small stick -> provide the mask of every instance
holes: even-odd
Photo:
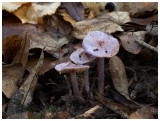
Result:
[[[135,39],[135,43],[136,42],[140,45],[145,47],[158,53],[158,49],[157,48],[152,46],[148,44],[143,41],[141,41],[137,39]]]
[[[68,80],[65,74],[64,77],[67,85],[68,91],[70,96],[72,96],[72,91]]]

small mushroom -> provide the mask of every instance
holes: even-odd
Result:
[[[85,52],[98,58],[98,92],[102,94],[104,91],[104,58],[110,58],[118,53],[119,49],[119,43],[117,39],[113,37],[110,33],[99,31],[93,31],[91,32],[90,32],[84,37],[82,45],[83,45]]]
[[[76,64],[84,64],[92,62],[94,59],[95,61],[95,57],[85,52],[83,48],[79,48],[81,49],[78,49],[71,54],[70,57],[71,61],[72,61]],[[89,84],[89,69],[86,69],[84,72],[84,79],[85,89],[88,94],[90,89]],[[91,97],[92,99],[92,95],[91,93]]]
[[[64,73],[70,73],[71,80],[73,88],[74,96],[77,98],[81,98],[79,94],[79,90],[76,74],[76,72],[81,72],[89,69],[89,66],[87,65],[78,65],[74,64],[71,62],[65,62],[67,63],[62,63],[55,66],[55,69],[59,72],[61,73],[59,74]]]

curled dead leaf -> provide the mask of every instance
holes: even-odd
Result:
[[[30,40],[29,41],[27,33],[24,33],[24,38],[21,48],[19,49],[12,62],[12,64],[8,65],[3,65],[2,68],[2,90],[5,95],[7,98],[11,98],[16,92],[18,90],[18,86],[17,85],[18,81],[22,79],[23,75],[28,59],[29,48]]]
[[[111,76],[113,84],[115,88],[118,92],[124,96],[129,100],[131,100],[129,96],[128,87],[128,81],[124,65],[122,61],[119,57],[116,56],[112,57],[109,61],[109,69]]]
[[[32,100],[34,90],[36,86],[38,79],[38,75],[43,64],[44,56],[43,50],[42,50],[40,58],[38,62],[35,66],[33,70],[31,70],[30,74],[25,81],[21,86],[18,91],[14,94],[10,100],[8,105],[8,109],[7,112],[8,116],[14,115],[14,114],[23,112],[27,110]]]
[[[6,62],[11,61],[16,54],[17,52],[21,47],[21,40],[19,36],[17,35],[11,35],[9,36],[2,41],[2,52],[4,57],[4,61]]]
[[[128,12],[110,12],[112,13],[108,13],[103,15],[96,18],[86,20],[78,22],[74,24],[73,23],[74,32],[75,33],[73,33],[75,37],[79,39],[83,39],[86,34],[91,31],[103,31],[112,33],[118,31],[124,31],[121,27],[120,25],[131,21],[130,17],[129,16]]]
[[[137,43],[134,41],[138,39],[138,40],[143,41],[145,40],[146,31],[140,31],[136,32],[125,32],[121,35],[119,37],[121,41],[122,47],[127,51],[132,53],[133,54],[137,54],[141,51],[142,47]]]

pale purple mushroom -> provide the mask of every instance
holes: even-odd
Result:
[[[85,52],[94,56],[98,58],[98,92],[102,94],[104,91],[104,76],[105,78],[104,73],[104,58],[109,58],[117,54],[119,50],[119,43],[117,39],[113,37],[110,33],[108,33],[100,31],[94,31],[90,32],[84,37],[82,45],[83,45]]]
[[[70,73],[71,80],[73,89],[74,95],[76,98],[81,98],[79,94],[79,90],[76,74],[76,72],[81,72],[89,69],[89,66],[85,65],[78,65],[74,64],[71,62],[65,62],[67,63],[62,63],[55,66],[55,69],[59,72],[61,73],[59,74],[64,73]]]
[[[71,61],[72,61],[76,64],[87,64],[93,61],[94,59],[95,61],[95,57],[85,52],[83,48],[79,48],[81,49],[78,49],[71,54],[70,57]],[[88,95],[90,89],[89,84],[89,69],[86,69],[84,72],[84,81],[85,89]],[[91,99],[92,97],[92,92],[91,94]]]

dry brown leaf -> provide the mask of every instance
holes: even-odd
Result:
[[[119,93],[123,95],[129,100],[131,100],[129,96],[128,87],[128,81],[124,65],[120,58],[116,56],[112,57],[109,61],[109,69],[111,76],[113,84],[115,88]]]
[[[3,2],[2,5],[2,10],[5,10],[9,12],[12,12],[16,10],[24,4],[27,4],[29,2]]]
[[[12,64],[21,63],[23,68],[25,68],[27,64],[29,51],[30,44],[30,40],[28,36],[28,32],[25,31],[23,34],[23,41],[22,46],[17,53],[12,62]]]
[[[72,24],[76,23],[77,21],[72,18],[65,9],[59,9],[58,12],[59,15],[63,16],[63,19],[66,21],[71,23]]]
[[[34,115],[30,112],[28,111],[25,112],[16,114],[8,117],[8,119],[35,119]]]
[[[38,79],[38,75],[43,64],[44,56],[43,50],[42,50],[40,58],[37,64],[34,68],[34,69],[30,71],[30,75],[28,76],[26,80],[21,86],[18,91],[14,94],[9,102],[8,107],[7,113],[9,117],[10,116],[17,113],[22,113],[20,112],[26,111],[26,110],[29,106],[30,102],[31,103],[34,90],[36,86]]]
[[[74,20],[79,21],[84,20],[85,16],[84,15],[84,8],[81,2],[63,2],[61,7],[66,9],[71,16]]]
[[[69,40],[65,37],[58,38],[54,38],[54,37],[48,34],[31,34],[30,36],[31,42],[30,49],[41,48],[42,50],[45,46],[45,49],[43,49],[54,56],[54,52],[59,48],[65,44],[68,44]]]
[[[147,11],[154,11],[152,10],[158,9],[158,2],[124,2],[124,10],[126,11],[130,11],[128,12],[132,15],[140,13]]]
[[[2,90],[5,95],[7,98],[11,98],[16,92],[18,90],[17,83],[20,79],[21,80],[28,60],[28,56],[30,40],[29,41],[28,37],[26,33],[24,33],[24,39],[21,47],[14,58],[12,62],[12,64],[8,65],[3,65],[2,68]]]
[[[29,23],[33,24],[42,23],[43,21],[43,16],[47,15],[51,15],[55,13],[57,9],[61,4],[60,2],[48,3],[38,3],[40,2],[32,3],[28,3],[21,5],[21,3],[16,3],[12,2],[14,3],[6,3],[3,5],[2,3],[2,5],[4,9],[9,11],[10,12],[11,12],[19,18],[22,22],[23,23]],[[6,4],[9,4],[9,6],[14,6],[11,10]]]
[[[100,102],[107,107],[116,113],[120,114],[123,118],[128,118],[131,112],[128,108],[120,104],[113,102],[114,101],[108,98],[103,97],[103,96],[98,94],[98,96],[96,97],[99,102]]]
[[[134,111],[129,117],[129,119],[154,119],[153,115],[151,111],[152,108],[148,105],[143,106],[140,110],[139,108],[135,113]]]
[[[134,41],[138,39],[138,40],[143,41],[145,40],[145,36],[147,32],[145,31],[139,31],[137,32],[125,32],[121,35],[119,37],[121,41],[121,43],[123,47],[126,51],[131,52],[133,54],[137,54],[141,51],[142,47],[137,43]]]
[[[2,41],[2,53],[4,57],[5,61],[4,59],[5,62],[11,61],[16,54],[17,52],[21,47],[21,40],[19,36],[17,35],[11,35],[9,36]]]
[[[130,17],[129,16],[128,12],[110,12],[112,13],[108,13],[103,15],[96,18],[86,20],[78,22],[74,24],[73,25],[74,29],[74,33],[73,33],[75,37],[79,39],[83,39],[86,34],[91,31],[103,31],[112,33],[118,31],[123,31],[123,30],[120,25],[131,21]]]

